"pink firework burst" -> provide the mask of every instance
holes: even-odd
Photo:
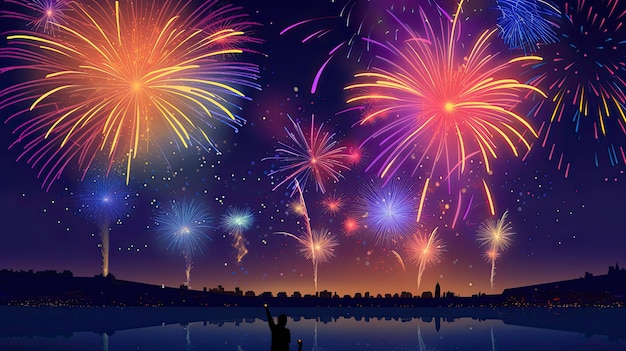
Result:
[[[355,233],[360,227],[358,220],[355,217],[347,216],[342,223],[342,226],[344,235],[348,237],[354,235]]]
[[[332,215],[336,214],[341,210],[345,203],[344,197],[334,192],[327,195],[320,201],[324,212]]]
[[[514,74],[526,65],[542,61],[538,56],[523,56],[510,59],[502,59],[490,49],[490,44],[496,36],[497,29],[486,30],[476,35],[469,45],[461,42],[460,15],[463,0],[450,20],[442,16],[438,21],[427,15],[423,8],[419,11],[424,29],[420,34],[389,12],[402,27],[407,39],[396,43],[367,40],[382,50],[371,69],[354,75],[358,82],[345,87],[354,93],[347,103],[358,103],[365,112],[359,124],[363,125],[378,121],[378,125],[364,143],[375,143],[380,149],[366,170],[376,169],[379,176],[387,180],[406,168],[425,175],[423,195],[431,179],[444,179],[450,184],[454,174],[457,179],[482,170],[486,174],[492,173],[491,161],[507,150],[516,156],[523,155],[521,151],[530,149],[530,141],[537,137],[537,133],[523,115],[516,112],[516,108],[530,91],[545,97],[543,92],[534,86],[520,82]],[[441,30],[436,30],[436,22],[441,24]],[[490,199],[490,206],[493,214],[493,204]]]
[[[312,115],[310,131],[307,137],[299,124],[289,117],[295,132],[285,129],[292,144],[279,142],[280,147],[275,150],[276,156],[262,159],[276,161],[279,165],[277,169],[270,171],[269,176],[286,173],[286,177],[275,186],[273,191],[288,182],[294,190],[296,180],[304,187],[309,178],[313,178],[317,190],[322,193],[326,192],[325,182],[330,181],[338,182],[343,176],[340,172],[349,170],[347,163],[350,157],[345,148],[341,146],[334,140],[335,134],[323,131],[323,123],[316,129],[314,119]]]

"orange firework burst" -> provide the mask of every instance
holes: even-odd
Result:
[[[299,242],[301,246],[299,252],[307,259],[313,260],[317,263],[323,263],[328,261],[331,257],[335,256],[334,250],[338,243],[335,237],[325,228],[320,228],[322,229],[312,231],[312,234],[309,240],[304,240]]]
[[[486,30],[469,46],[461,47],[459,16],[463,2],[462,0],[448,25],[442,24],[441,34],[437,34],[424,10],[420,9],[425,34],[419,34],[405,24],[401,24],[409,38],[399,44],[374,42],[388,55],[378,55],[379,62],[372,70],[354,75],[362,81],[344,88],[357,93],[347,103],[363,103],[367,111],[361,121],[362,125],[378,120],[385,121],[366,141],[378,140],[378,145],[382,148],[367,169],[380,165],[377,172],[381,178],[391,179],[400,169],[410,162],[414,174],[418,169],[427,171],[425,189],[431,178],[443,177],[449,181],[453,172],[459,175],[470,174],[468,163],[482,164],[487,173],[491,173],[491,160],[498,157],[496,151],[502,142],[515,156],[520,155],[518,143],[529,150],[530,144],[527,138],[537,138],[537,133],[525,118],[512,110],[528,92],[535,92],[545,97],[544,93],[536,87],[522,83],[510,75],[518,64],[536,63],[542,59],[536,56],[525,56],[499,62],[488,47],[497,30]]]
[[[30,107],[15,114],[10,118],[30,117],[16,128],[17,143],[26,143],[22,154],[33,167],[40,168],[39,176],[45,175],[44,184],[53,182],[73,159],[77,161],[80,169],[85,173],[97,156],[107,157],[109,170],[116,162],[124,161],[128,183],[132,159],[149,152],[151,148],[161,149],[172,144],[185,149],[194,144],[204,148],[216,147],[211,137],[218,125],[226,125],[236,130],[246,122],[234,112],[233,98],[241,99],[246,97],[238,87],[259,87],[255,82],[258,72],[257,65],[235,61],[244,51],[244,44],[257,41],[244,33],[253,24],[243,20],[238,8],[227,5],[219,8],[216,1],[209,1],[192,10],[186,3],[167,1],[158,5],[150,1],[130,1],[73,3],[63,23],[51,23],[55,28],[55,38],[30,31],[13,31],[7,37],[9,46],[0,50],[0,58],[16,59],[20,62],[3,70],[28,69],[38,74],[35,78],[0,91],[0,109],[29,100]]]
[[[302,216],[306,214],[306,210],[305,208],[300,201],[296,200],[294,201],[293,201],[289,204],[289,208],[290,208],[292,212],[298,215]]]

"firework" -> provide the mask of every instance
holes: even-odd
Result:
[[[232,246],[238,250],[237,258],[237,262],[240,263],[242,259],[248,252],[246,245],[246,240],[242,233],[252,227],[254,217],[251,208],[229,208],[226,213],[222,216],[221,225],[233,238]]]
[[[419,289],[421,282],[422,276],[427,266],[429,266],[441,262],[443,253],[446,251],[446,246],[442,239],[438,236],[436,227],[430,234],[420,231],[410,236],[406,243],[406,250],[411,261],[418,266],[417,288]]]
[[[167,249],[180,253],[185,258],[186,270],[186,284],[189,288],[191,279],[190,275],[193,265],[192,257],[196,252],[201,250],[206,240],[212,240],[207,233],[210,230],[216,229],[211,224],[212,218],[208,211],[201,205],[195,204],[193,200],[189,201],[184,200],[181,202],[172,201],[169,208],[164,210],[154,218],[158,230],[162,233],[160,238],[168,244]]]
[[[490,219],[485,220],[479,227],[477,231],[477,240],[480,246],[485,249],[484,258],[491,263],[491,274],[490,279],[492,290],[494,285],[495,265],[497,258],[499,258],[501,252],[506,249],[511,245],[512,237],[515,233],[512,229],[511,222],[507,222],[508,211],[505,211],[499,220]]]
[[[626,15],[626,2],[617,0],[603,0],[595,2],[580,0],[578,1],[566,1],[559,33],[560,42],[553,45],[544,53],[546,60],[529,71],[533,76],[528,83],[540,86],[546,90],[551,99],[539,101],[532,114],[541,121],[539,142],[541,146],[549,150],[549,159],[558,161],[558,169],[564,171],[567,178],[571,164],[569,152],[574,153],[578,159],[585,158],[599,168],[600,163],[614,165],[626,162],[626,153],[623,146],[626,129],[626,31],[622,21]]]
[[[65,24],[64,20],[67,15],[66,12],[70,11],[70,4],[74,1],[70,0],[37,0],[25,1],[5,0],[4,2],[8,4],[15,4],[20,6],[26,13],[15,11],[0,11],[0,17],[11,18],[27,21],[28,25],[34,28],[35,31],[42,31],[54,37],[55,31],[59,24]]]
[[[395,180],[385,185],[384,186],[380,180],[376,179],[366,183],[361,187],[356,206],[367,234],[378,244],[385,246],[392,246],[396,244],[401,240],[403,236],[415,230],[417,225],[416,219],[417,211],[418,197],[406,183]]]
[[[526,53],[536,52],[540,44],[550,44],[558,42],[556,31],[558,27],[556,20],[560,18],[561,14],[559,9],[553,4],[548,1],[542,0],[497,0],[497,7],[501,12],[501,16],[498,20],[498,25],[501,31],[500,35],[503,39],[510,49],[521,49]]]
[[[498,251],[504,250],[510,246],[514,233],[512,230],[511,222],[507,222],[508,211],[505,211],[499,220],[488,219],[481,224],[478,230],[477,240],[481,247],[485,247],[492,248]]]
[[[536,138],[537,134],[528,121],[514,110],[528,92],[533,92],[545,96],[542,91],[532,85],[521,83],[513,77],[517,67],[539,62],[541,58],[534,56],[524,56],[502,61],[488,49],[496,30],[484,30],[470,45],[463,43],[458,21],[463,1],[461,1],[452,20],[448,22],[441,21],[441,34],[437,34],[433,24],[438,22],[428,18],[424,10],[420,9],[425,34],[419,34],[404,23],[403,28],[409,38],[397,44],[371,41],[383,51],[371,70],[354,75],[358,82],[344,88],[355,93],[347,102],[361,104],[365,112],[359,124],[363,125],[379,121],[376,129],[363,143],[370,143],[376,140],[380,150],[365,171],[376,168],[379,177],[389,180],[404,167],[413,167],[412,175],[419,171],[426,174],[423,195],[431,179],[441,179],[451,182],[455,173],[457,178],[480,171],[467,165],[482,165],[487,174],[492,173],[491,160],[499,156],[496,152],[505,146],[516,156],[520,155],[519,147],[530,149],[528,138]]]
[[[334,250],[338,243],[335,237],[325,228],[320,228],[322,229],[312,231],[312,235],[310,240],[299,240],[300,247],[299,251],[302,256],[309,260],[315,261],[315,263],[324,263],[334,256]]]
[[[338,246],[338,241],[329,231],[323,228],[315,231],[311,229],[310,220],[302,192],[298,181],[296,179],[295,184],[296,190],[299,195],[299,201],[303,210],[302,215],[305,222],[305,232],[299,236],[286,232],[276,232],[275,234],[285,235],[296,240],[300,246],[299,253],[303,255],[307,260],[311,260],[313,264],[314,274],[314,279],[315,291],[318,292],[318,264],[326,262],[334,255],[335,246]]]
[[[331,193],[333,194],[328,194],[325,198],[320,201],[324,212],[333,215],[338,213],[344,205],[344,197],[335,193]]]
[[[11,66],[4,67],[2,71],[24,70],[32,73],[28,79],[0,91],[0,109],[12,106],[21,109],[22,103],[28,103],[30,108],[19,110],[7,119],[18,121],[14,132],[18,138],[11,146],[23,143],[22,157],[34,168],[38,168],[44,184],[50,184],[57,179],[68,164],[74,160],[84,174],[97,157],[106,160],[109,169],[118,164],[124,164],[128,183],[132,160],[149,154],[152,148],[159,150],[172,147],[187,148],[193,145],[206,149],[217,148],[211,136],[219,126],[227,126],[236,130],[246,122],[236,112],[236,102],[246,97],[240,88],[260,88],[256,82],[258,66],[237,60],[246,49],[245,44],[258,41],[244,34],[251,25],[233,6],[218,7],[216,1],[208,1],[193,9],[182,3],[171,1],[156,6],[150,1],[128,1],[72,3],[63,23],[52,23],[55,29],[54,37],[30,31],[11,31],[7,37],[7,47],[0,48],[0,58],[16,62]]]
[[[281,147],[276,149],[276,155],[262,160],[273,160],[281,164],[276,170],[271,170],[269,177],[280,173],[288,173],[288,175],[272,189],[275,190],[288,182],[294,190],[296,180],[304,187],[308,179],[312,177],[318,191],[325,193],[326,189],[324,184],[330,180],[337,182],[342,177],[341,171],[351,169],[347,166],[350,156],[345,147],[340,147],[334,139],[336,134],[322,131],[323,123],[316,130],[313,115],[308,139],[299,124],[289,117],[296,133],[285,129],[293,145],[280,142]]]
[[[357,147],[352,147],[348,148],[348,155],[349,153],[348,163],[351,165],[358,165],[361,161],[363,157],[363,150],[361,146],[355,146]]]
[[[289,207],[292,213],[302,216],[304,216],[306,213],[306,209],[299,200],[295,200],[289,203]]]
[[[359,223],[357,219],[351,216],[347,216],[344,220],[342,224],[343,230],[345,236],[351,236],[360,228]]]
[[[109,254],[110,250],[109,229],[110,224],[127,216],[132,206],[130,196],[126,189],[121,182],[117,182],[114,178],[96,177],[92,181],[88,182],[78,198],[80,205],[79,211],[98,225],[102,260],[102,272],[103,276],[107,276],[109,272]]]

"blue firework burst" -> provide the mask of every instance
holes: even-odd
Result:
[[[212,224],[212,217],[208,211],[203,205],[195,203],[193,199],[189,201],[183,200],[180,202],[172,201],[169,207],[157,215],[154,219],[157,225],[157,230],[162,232],[161,239],[167,242],[167,249],[179,252],[186,256],[191,255],[195,252],[201,250],[207,240],[211,240],[208,231],[216,229]]]
[[[121,180],[109,177],[102,177],[98,176],[92,180],[87,182],[78,198],[80,204],[79,211],[99,225],[107,225],[113,221],[120,219],[128,215],[132,207],[132,199],[128,189]]]
[[[391,246],[398,242],[404,236],[412,232],[416,229],[417,208],[419,200],[413,189],[404,182],[395,179],[383,186],[383,182],[377,179],[366,183],[360,190],[360,194],[357,202],[358,214],[363,224],[366,233],[379,244],[386,246]]]
[[[559,8],[548,1],[540,0],[497,0],[497,6],[501,13],[501,17],[498,18],[498,25],[501,30],[500,36],[501,36],[510,49],[521,49],[526,53],[537,51],[538,45],[545,44],[549,44],[558,42],[558,38],[556,30],[559,26],[558,21],[561,15]]]

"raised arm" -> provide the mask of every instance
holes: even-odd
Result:
[[[272,329],[275,327],[275,323],[271,314],[269,310],[269,308],[267,304],[264,304],[264,306],[268,320],[268,323],[271,329]]]

